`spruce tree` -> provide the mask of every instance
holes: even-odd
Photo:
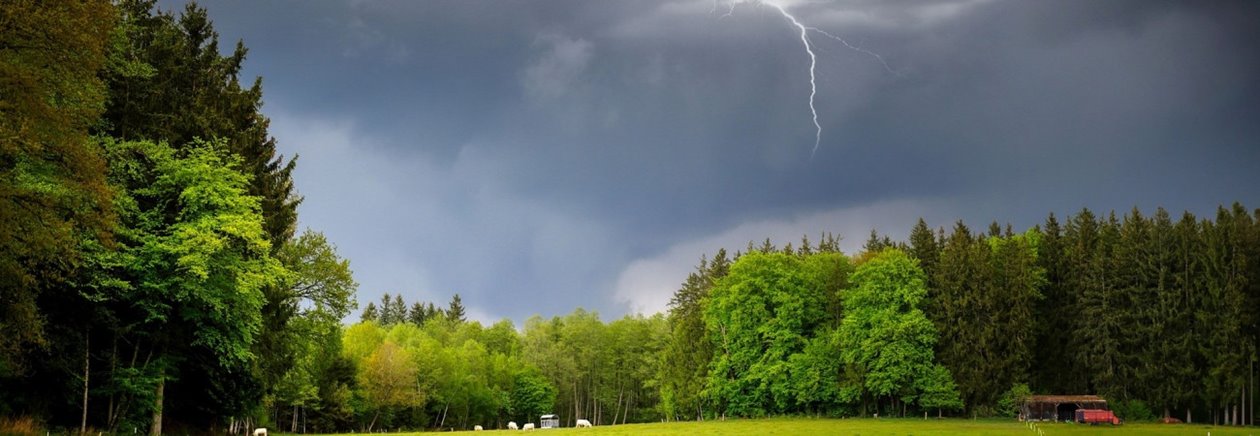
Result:
[[[447,319],[453,323],[461,323],[465,321],[465,310],[460,297],[459,294],[454,294],[446,312]]]
[[[1043,298],[1038,304],[1036,321],[1037,343],[1035,356],[1036,366],[1034,371],[1033,390],[1041,392],[1085,392],[1085,382],[1080,371],[1074,369],[1073,344],[1078,343],[1072,339],[1079,319],[1076,313],[1078,292],[1067,282],[1072,275],[1067,261],[1065,245],[1067,241],[1057,217],[1051,212],[1041,230],[1042,237],[1038,249],[1038,264],[1046,273],[1046,282],[1042,288]]]
[[[1149,364],[1153,366],[1155,382],[1148,380],[1143,383],[1150,391],[1148,395],[1152,406],[1161,409],[1164,417],[1171,417],[1173,413],[1190,405],[1194,398],[1194,386],[1198,381],[1197,366],[1194,357],[1195,342],[1192,293],[1185,278],[1190,277],[1189,262],[1197,234],[1194,218],[1174,225],[1167,211],[1159,207],[1152,220],[1151,253],[1155,276],[1154,300],[1149,303],[1150,310],[1151,332],[1156,338],[1146,345],[1152,348]]]
[[[910,232],[908,254],[917,259],[925,275],[929,301],[935,297],[936,290],[935,277],[940,255],[940,247],[937,243],[936,236],[921,217]]]
[[[424,305],[420,302],[416,302],[412,304],[408,313],[408,322],[420,326],[422,326],[427,319],[427,314],[424,309],[425,309]]]
[[[361,322],[366,322],[370,321],[374,322],[378,321],[380,315],[378,311],[377,307],[374,302],[368,302],[363,311],[361,315]]]

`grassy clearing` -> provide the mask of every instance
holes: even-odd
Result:
[[[698,436],[709,435],[775,435],[794,436],[827,435],[898,436],[925,435],[1038,435],[1023,424],[1012,420],[916,419],[835,419],[776,418],[757,420],[737,420],[697,422],[635,424],[578,429],[538,430],[542,435],[669,435]],[[1212,436],[1260,436],[1259,428],[1217,427],[1202,425],[1128,424],[1116,427],[1047,423],[1039,426],[1046,436],[1073,435],[1207,435],[1209,431]],[[493,430],[474,433],[480,435],[517,433],[509,430]],[[473,434],[473,432],[457,432],[461,434]]]

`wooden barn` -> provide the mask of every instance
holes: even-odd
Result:
[[[1108,409],[1106,400],[1096,395],[1032,395],[1027,398],[1021,408],[1020,415],[1021,420],[1040,421],[1070,421],[1074,420],[1074,414],[1077,409]]]

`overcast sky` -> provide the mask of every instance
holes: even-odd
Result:
[[[361,304],[388,292],[443,305],[458,292],[475,320],[561,315],[581,306],[613,319],[629,312],[659,312],[702,255],[769,237],[781,244],[826,231],[844,236],[846,251],[856,250],[872,228],[902,239],[920,215],[936,228],[962,218],[978,230],[994,219],[1023,229],[1042,222],[1048,213],[1164,208],[1210,215],[1218,204],[1260,205],[1260,2],[1058,1],[778,1],[796,20],[845,40],[808,32],[817,61],[815,105],[822,135],[817,150],[810,108],[810,58],[793,23],[769,3],[693,1],[205,1],[225,48],[241,38],[250,50],[243,78],[264,77],[265,111],[282,153],[301,156],[295,177],[301,194],[300,227],[323,231],[353,265]]]

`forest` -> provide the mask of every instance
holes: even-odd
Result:
[[[506,319],[488,326],[467,319],[458,293],[442,306],[387,293],[360,308],[350,263],[319,230],[296,228],[301,197],[292,179],[298,156],[280,156],[263,110],[262,78],[241,82],[247,49],[241,41],[224,53],[206,10],[192,3],[180,12],[158,11],[153,0],[126,0],[115,3],[13,1],[0,4],[0,368],[0,432],[27,426],[88,433],[239,433],[260,425],[300,433],[498,427],[547,413],[605,424],[778,416],[1013,416],[1021,398],[1031,394],[1099,394],[1126,420],[1178,419],[1232,425],[1253,424],[1260,299],[1260,211],[1231,203],[1207,217],[1133,208],[1121,213],[1081,210],[1019,231],[995,222],[980,232],[960,221],[945,227],[920,220],[903,242],[873,232],[859,251],[847,255],[831,233],[778,246],[769,239],[732,251],[716,246],[679,285],[666,313],[606,319],[583,309],[548,318],[536,315],[519,326]]]

